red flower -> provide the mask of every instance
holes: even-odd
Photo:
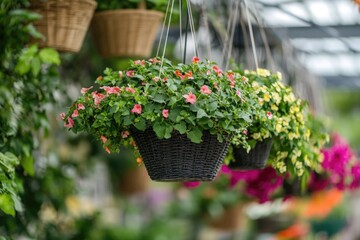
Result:
[[[99,106],[101,102],[106,96],[104,94],[98,93],[95,91],[96,92],[92,92],[92,96],[94,100],[94,104],[97,106]]]
[[[190,70],[187,74],[186,72],[184,77],[188,79],[194,79],[193,76],[192,70],[191,72]]]
[[[132,113],[137,114],[141,114],[142,112],[142,106],[139,104],[135,104],[132,110],[131,111]]]
[[[218,76],[221,77],[223,72],[222,71],[219,67],[215,65],[216,66],[212,66],[214,67],[212,68],[215,73],[217,73]]]
[[[135,70],[130,70],[126,72],[126,74],[128,77],[132,77],[135,76]]]
[[[194,96],[194,94],[190,92],[189,94],[186,94],[182,96],[186,99],[186,102],[191,104],[195,104],[197,99],[196,96],[195,94]]]
[[[185,76],[179,71],[181,70],[175,70],[175,75],[178,77],[182,80],[183,80]]]
[[[200,90],[202,93],[208,95],[212,93],[212,92],[209,88],[208,86],[204,85],[203,85]]]
[[[268,119],[272,119],[273,118],[273,114],[271,112],[267,112],[267,115]]]
[[[169,112],[169,110],[167,109],[163,109],[162,114],[164,118],[168,118]]]
[[[192,63],[197,64],[199,63],[200,59],[199,57],[194,56],[192,59]]]

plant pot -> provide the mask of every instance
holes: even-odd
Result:
[[[266,162],[269,156],[272,144],[272,138],[268,138],[263,141],[259,142],[256,143],[255,147],[251,149],[249,153],[243,148],[241,147],[238,148],[234,147],[233,151],[234,161],[229,162],[229,168],[236,170],[245,170],[258,169],[262,169],[266,166]]]
[[[51,47],[63,52],[78,52],[81,48],[85,36],[97,4],[95,0],[58,0],[38,1],[32,0],[30,10],[42,15],[42,19],[36,21],[34,25],[39,32],[45,36],[45,41],[38,41],[38,44],[42,47]]]
[[[130,196],[146,192],[149,188],[149,182],[150,179],[147,174],[145,167],[141,166],[142,167],[137,167],[127,170],[129,171],[124,172],[122,176],[120,178],[118,184],[118,189],[121,194],[126,196]]]
[[[134,56],[141,57],[149,57],[151,53],[157,33],[163,17],[163,13],[153,10],[137,9],[127,10],[112,10],[100,12],[95,14],[91,25],[91,34],[95,44],[101,56],[105,58],[108,57],[130,57]]]
[[[228,208],[220,215],[216,217],[211,217],[207,216],[205,220],[210,227],[221,230],[226,231],[235,231],[241,229],[244,218],[243,213],[243,206],[242,204],[238,204],[236,205]]]
[[[229,141],[218,142],[216,135],[211,135],[208,131],[203,132],[203,142],[198,144],[190,141],[186,135],[182,135],[175,130],[170,139],[158,139],[156,135],[152,129],[148,129],[143,132],[136,130],[130,131],[133,137],[138,146],[139,151],[142,157],[150,178],[155,181],[160,181],[169,182],[173,181],[180,182],[203,181],[212,181],[220,168],[225,157],[229,146]]]

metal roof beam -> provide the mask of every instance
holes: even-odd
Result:
[[[334,37],[323,31],[320,31],[318,26],[307,26],[305,27],[273,27],[272,29],[277,33],[282,36],[286,36],[290,38],[329,38]],[[360,37],[360,26],[358,25],[338,25],[334,26],[321,26],[322,28],[326,28],[331,31],[334,31],[336,34],[336,38],[339,37],[343,38],[352,37]]]

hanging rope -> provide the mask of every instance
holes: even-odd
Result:
[[[189,13],[187,10],[186,15],[187,16],[186,19],[185,36],[185,42],[183,56],[183,62],[185,65],[186,61],[187,45],[188,41],[188,37],[189,23]]]
[[[228,46],[229,42],[229,34],[231,26],[232,20],[231,22],[234,12],[232,7],[234,3],[234,0],[231,0],[230,6],[231,6],[229,10],[229,16],[227,24],[227,28],[224,42],[224,46],[222,54],[221,65],[224,65],[225,58],[226,54],[226,50],[230,47]]]
[[[170,4],[170,1],[168,1],[167,7],[166,9],[165,16],[162,27],[160,38],[157,49],[156,56],[157,57],[158,57],[160,48],[162,42],[164,29],[165,29],[166,21],[168,17],[168,12]]]
[[[235,13],[233,17],[231,33],[230,34],[229,42],[228,46],[229,46],[228,52],[226,60],[225,71],[226,69],[227,71],[230,60],[232,51],[234,37],[236,25],[236,21],[238,17],[239,7],[239,0],[237,0],[235,4]]]
[[[204,20],[204,24],[206,31],[207,37],[208,35],[208,40],[206,45],[209,59],[212,59],[211,41],[211,35],[209,26],[209,22],[208,18],[206,5],[204,0],[202,0],[202,4],[201,9],[202,7],[202,12]]]
[[[249,8],[248,10],[247,0],[244,0],[245,7],[246,13],[248,24],[250,36],[250,38],[252,46],[253,53],[256,67],[257,70],[259,67],[257,55],[255,41],[253,31],[252,24],[250,19]]]
[[[194,43],[195,51],[195,56],[199,56],[199,53],[197,43],[197,38],[196,38],[194,22],[192,13],[191,4],[189,0],[186,0],[187,4],[188,11],[188,15],[190,22],[190,27]]]
[[[179,18],[180,34],[180,53],[184,52],[183,51],[183,43],[182,28],[182,0],[179,0]]]

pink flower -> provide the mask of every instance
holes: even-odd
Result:
[[[126,74],[128,77],[132,77],[135,76],[135,70],[130,70],[126,72]]]
[[[212,93],[212,92],[207,85],[203,85],[200,90],[202,93],[208,95]]]
[[[133,63],[136,65],[146,66],[145,65],[145,60],[137,60]]]
[[[64,123],[64,127],[71,128],[73,128],[74,124],[74,122],[72,118],[68,117],[67,120],[68,123]]]
[[[75,109],[72,114],[72,116],[71,114],[72,118],[78,117],[78,110]]]
[[[104,94],[98,93],[95,91],[96,92],[92,92],[92,96],[94,100],[94,104],[97,106],[99,106],[101,102],[106,96]]]
[[[209,70],[207,70],[206,74],[209,75],[211,75],[211,71]]]
[[[100,87],[100,89],[104,89],[105,90],[107,94],[115,94],[119,95],[119,94],[121,90],[120,88],[116,86],[115,87],[103,86],[105,87]]]
[[[64,112],[60,114],[61,119],[64,120],[66,115]]]
[[[107,139],[103,134],[100,138],[103,143],[105,144],[106,143],[108,139]]]
[[[192,59],[192,63],[197,64],[199,63],[200,59],[199,57],[194,56]]]
[[[80,110],[85,110],[85,106],[83,104],[79,103],[77,105],[77,109]]]
[[[132,110],[131,111],[132,113],[137,114],[141,114],[142,112],[142,106],[139,104],[135,104]]]
[[[93,88],[93,86],[92,86],[88,88],[82,88],[81,91],[82,96],[83,95],[89,91],[89,90]]]
[[[271,112],[267,112],[267,115],[268,119],[272,119],[273,118],[273,114]]]
[[[134,89],[130,87],[126,87],[125,90],[126,91],[131,93],[135,93],[135,89]]]
[[[161,61],[155,58],[150,58],[149,61],[150,62],[154,64],[158,63],[162,62]]]
[[[163,82],[167,82],[168,78],[164,77],[162,80]]]
[[[186,102],[191,104],[195,104],[197,99],[196,96],[195,94],[194,96],[194,94],[190,92],[189,94],[186,94],[182,96],[186,99]]]
[[[194,188],[198,187],[201,183],[202,182],[184,182],[183,185],[187,188]]]
[[[167,109],[163,109],[162,111],[162,115],[164,118],[168,118],[169,112],[169,110]]]
[[[244,135],[248,135],[248,130],[246,128],[243,132]]]
[[[215,65],[216,66],[212,66],[214,67],[212,68],[215,73],[220,77],[221,77],[223,72],[222,71],[219,67]]]
[[[161,79],[160,78],[156,76],[156,77],[153,78],[153,81],[157,82]]]
[[[118,72],[120,79],[123,75],[123,72],[121,71]]]
[[[108,147],[106,147],[105,150],[109,155],[111,153]]]
[[[128,138],[129,134],[130,135],[129,131],[123,131],[121,134],[121,136],[123,139]]]

